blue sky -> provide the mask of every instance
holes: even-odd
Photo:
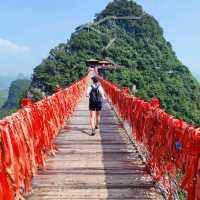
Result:
[[[41,63],[42,59],[46,57],[50,49],[54,47],[59,43],[68,41],[67,40],[76,27],[89,21],[93,20],[95,14],[101,11],[107,4],[110,0],[59,0],[55,1],[49,0],[9,0],[0,2],[0,7],[0,75],[15,75],[19,73],[31,74],[34,67]],[[157,19],[164,30],[165,36],[171,43],[179,59],[193,71],[200,74],[200,60],[199,56],[200,44],[200,28],[199,24],[200,14],[200,0],[192,0],[188,1],[184,0],[169,0],[165,1],[157,0],[135,0],[144,7],[144,10],[151,14]]]

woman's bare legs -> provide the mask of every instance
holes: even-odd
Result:
[[[94,134],[95,126],[95,119],[96,115],[95,117],[96,113],[95,115],[96,111],[91,111],[90,109],[90,123],[92,130],[92,134]]]
[[[99,128],[100,120],[100,114],[101,112],[100,111],[96,111],[96,126],[94,127]]]
[[[93,132],[95,132],[95,128],[99,128],[100,120],[100,113],[102,112],[98,111],[91,111],[90,109],[90,123],[92,130],[92,135],[96,134]]]

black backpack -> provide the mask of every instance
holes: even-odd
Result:
[[[100,92],[99,89],[99,85],[96,87],[95,88],[92,84],[91,87],[92,88],[90,94],[90,99],[89,99],[91,103],[95,103],[93,104],[100,103],[102,101],[102,97]]]

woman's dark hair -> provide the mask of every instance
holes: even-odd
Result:
[[[91,78],[94,83],[97,83],[98,82],[98,78],[95,76]]]

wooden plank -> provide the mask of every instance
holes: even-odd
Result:
[[[96,200],[102,199],[100,200],[109,199],[118,199],[125,200],[123,199],[139,200],[143,200],[152,199],[157,200],[155,199],[160,199],[160,195],[152,188],[147,191],[146,189],[131,188],[125,189],[109,189],[109,192],[106,188],[102,189],[67,189],[64,187],[53,187],[50,192],[48,188],[38,188],[33,191],[38,195],[33,195],[28,199],[31,200],[36,200],[34,199],[43,200],[53,200],[58,199],[56,200],[71,199],[85,199]]]
[[[31,200],[54,200],[75,199],[79,200],[84,199],[141,199],[162,199],[162,197],[154,187],[154,182],[145,170],[145,166],[141,159],[135,146],[131,143],[114,112],[107,103],[102,111],[100,129],[96,131],[96,136],[91,136],[91,130],[89,124],[89,120],[88,103],[86,99],[83,99],[78,106],[70,120],[66,121],[65,125],[58,136],[54,141],[58,148],[58,151],[55,157],[49,157],[46,168],[38,173],[38,174],[33,180],[33,193],[26,199]]]

